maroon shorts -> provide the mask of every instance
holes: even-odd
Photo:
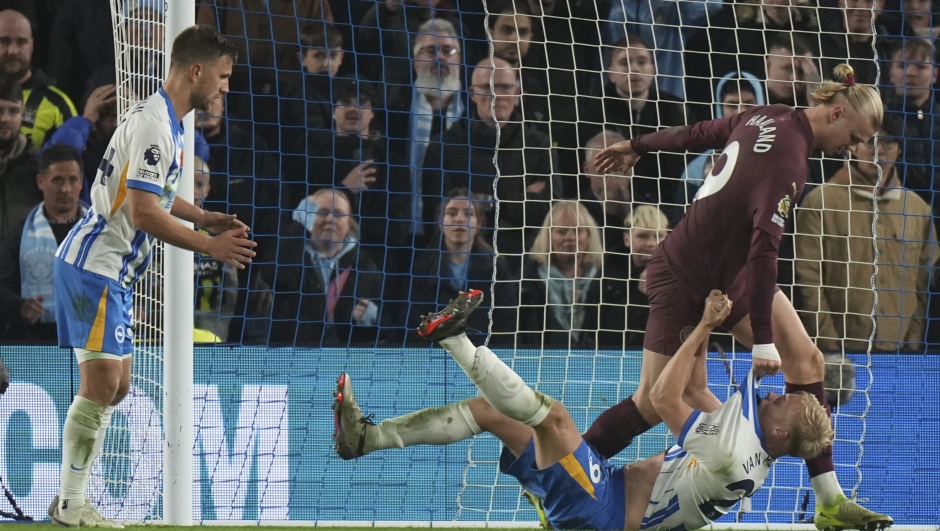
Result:
[[[643,349],[672,357],[701,320],[704,304],[710,290],[700,293],[695,293],[696,289],[681,280],[665,262],[661,256],[656,256],[647,267],[647,290],[650,306],[650,311],[645,333]],[[746,295],[746,285],[743,269],[727,291],[728,297],[733,301],[732,312],[722,325],[725,330],[729,330],[750,312]]]

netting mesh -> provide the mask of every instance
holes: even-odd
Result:
[[[240,55],[226,100],[195,119],[206,140],[208,186],[195,192],[208,209],[232,212],[252,226],[260,257],[245,272],[213,271],[209,257],[201,257],[196,296],[200,315],[216,313],[232,324],[213,335],[235,347],[205,348],[197,354],[196,516],[203,519],[406,520],[535,521],[514,480],[498,473],[499,442],[485,435],[448,449],[415,448],[341,464],[330,450],[329,390],[340,368],[354,376],[360,403],[379,420],[473,396],[476,391],[441,350],[430,349],[413,333],[421,315],[441,309],[460,289],[481,288],[488,298],[470,325],[529,385],[564,402],[582,431],[605,409],[634,393],[639,381],[647,306],[644,269],[649,256],[684,213],[716,161],[718,153],[662,153],[645,156],[629,175],[597,176],[592,157],[609,143],[665,128],[729,115],[760,104],[810,105],[809,91],[841,61],[851,61],[859,81],[878,85],[902,129],[885,133],[849,166],[843,159],[813,156],[806,189],[781,241],[778,281],[829,363],[832,394],[844,400],[834,413],[836,470],[846,491],[865,497],[870,490],[867,416],[875,398],[872,351],[924,351],[928,326],[931,269],[938,259],[932,220],[933,187],[921,177],[935,170],[931,127],[919,138],[901,101],[915,96],[895,88],[890,69],[877,67],[898,45],[914,41],[907,14],[897,9],[837,8],[826,5],[693,2],[495,2],[384,2],[241,2],[214,0],[197,5],[197,21],[215,26],[238,44]],[[155,20],[122,18],[123,2],[115,2],[120,110],[156,89],[150,72],[163,72],[161,46],[147,47],[161,27]],[[739,520],[793,522],[812,517],[813,501],[804,464],[783,458]],[[159,385],[160,297],[141,284],[137,308],[147,308],[138,329],[134,387]],[[723,400],[750,367],[749,353],[720,333],[708,361],[711,389]],[[661,424],[639,438],[613,461],[622,465],[660,453],[675,441]],[[888,175],[883,198],[848,185],[850,178],[868,179]],[[893,144],[907,155],[895,168],[865,164]],[[551,253],[568,245],[591,257],[573,266]],[[323,260],[335,247],[306,246],[307,239],[342,243],[339,259]],[[138,519],[159,515],[156,490],[144,512],[127,512]],[[130,430],[105,446],[137,449]],[[107,471],[121,469],[128,453],[110,451]],[[115,471],[109,489],[129,488]],[[901,55],[904,68],[929,62]],[[780,377],[766,382],[767,389],[783,391]]]
[[[161,518],[163,447],[163,326],[165,308],[163,302],[163,242],[155,241],[148,270],[134,287],[134,326],[135,342],[129,394],[116,408],[101,455],[92,472],[88,494],[104,516],[122,521],[139,522]],[[163,34],[165,26],[165,13],[154,5],[113,0],[111,4],[115,47],[116,89],[119,121],[137,103],[156,91],[162,84],[164,69]]]

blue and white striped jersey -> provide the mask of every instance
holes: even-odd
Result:
[[[694,411],[684,426],[677,443],[668,451],[656,482],[641,526],[642,530],[671,531],[693,530],[705,526],[729,511],[739,500],[752,494],[764,483],[774,459],[767,454],[757,414],[756,382],[753,373],[749,373],[747,379],[732,397],[712,413]]]
[[[128,188],[154,193],[159,196],[158,205],[170,212],[181,174],[183,145],[183,125],[176,120],[172,103],[162,88],[129,111],[116,130],[108,146],[91,190],[91,207],[79,223],[74,226],[57,251],[57,256],[80,269],[99,274],[128,286],[133,285],[149,265],[153,237],[132,225],[127,197]]]

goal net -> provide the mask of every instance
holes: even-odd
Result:
[[[164,328],[163,279],[163,242],[155,241],[148,270],[134,288],[134,346],[130,390],[126,398],[116,407],[102,452],[94,467],[89,484],[88,495],[105,517],[130,522],[160,519],[162,514],[163,421],[163,332]],[[119,121],[137,103],[157,91],[162,84],[164,69],[164,43],[165,15],[162,2],[129,2],[122,0],[112,0],[111,5],[115,51],[115,81]]]
[[[881,492],[891,443],[871,440],[870,411],[881,403],[879,430],[890,430],[893,392],[873,375],[877,367],[904,375],[905,355],[927,349],[930,271],[938,257],[931,215],[931,140],[904,115],[904,101],[922,101],[915,91],[895,87],[898,68],[922,66],[912,15],[899,10],[841,9],[798,3],[510,1],[458,2],[239,2],[204,0],[196,7],[196,22],[214,25],[240,48],[229,95],[195,122],[208,143],[206,209],[234,213],[251,226],[259,255],[245,271],[197,275],[197,312],[227,324],[210,332],[223,346],[199,346],[195,358],[194,517],[201,520],[368,522],[531,524],[537,519],[512,477],[498,473],[499,441],[486,434],[447,448],[420,446],[343,462],[332,451],[331,393],[340,370],[350,373],[362,409],[381,420],[475,396],[476,390],[442,350],[422,342],[414,332],[421,315],[440,310],[460,289],[483,289],[487,299],[471,323],[473,341],[487,344],[532,386],[564,403],[581,430],[638,388],[647,306],[644,269],[649,256],[684,213],[714,166],[716,153],[661,153],[645,156],[630,175],[597,176],[592,164],[595,153],[619,139],[744,111],[748,106],[775,103],[809,107],[811,90],[835,65],[850,59],[859,83],[877,84],[893,118],[871,146],[859,146],[851,161],[813,155],[803,195],[779,206],[787,231],[780,245],[778,283],[827,359],[827,390],[841,401],[834,410],[836,472],[848,495],[867,499],[871,509],[907,517],[905,523],[931,523],[929,514]],[[105,513],[138,520],[160,517],[158,462],[160,417],[161,269],[155,266],[137,291],[141,317],[132,386],[152,401],[138,415],[133,390],[113,426],[95,483],[96,498],[115,501]],[[160,14],[131,15],[121,0],[113,0],[120,109],[154,90],[162,46],[149,41],[161,27]],[[778,461],[763,488],[721,521],[797,523],[813,519],[814,502],[805,464],[786,458]],[[721,400],[726,399],[750,368],[750,353],[719,332],[708,355],[709,386]],[[675,442],[662,424],[639,437],[612,461],[623,465],[661,453]],[[877,192],[847,184],[881,177],[889,178]],[[781,376],[764,381],[764,389],[783,392]],[[886,163],[900,145],[906,157],[893,167]],[[908,492],[929,493],[930,487],[916,483]]]

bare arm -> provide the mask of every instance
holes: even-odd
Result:
[[[731,301],[718,290],[712,290],[706,301],[703,317],[692,333],[664,368],[651,392],[651,399],[654,407],[674,435],[679,438],[686,422],[694,410],[683,401],[683,391],[687,386],[696,362],[696,357],[703,345],[708,339],[712,330],[722,322],[730,313]]]
[[[205,215],[205,211],[197,207],[191,203],[177,196],[174,200],[170,213],[173,216],[192,223],[197,226],[201,227],[203,223]]]
[[[169,244],[192,251],[207,253],[217,260],[230,264],[242,270],[250,262],[256,253],[252,250],[257,244],[247,238],[247,227],[227,231],[214,238],[210,237],[184,226],[158,205],[159,196],[150,192],[127,188],[131,221],[135,227]],[[188,205],[197,211],[194,206]]]
[[[158,205],[159,196],[149,192],[128,188],[128,201],[132,223],[139,229],[162,241],[175,246],[196,252],[207,252],[210,238],[182,225]],[[176,213],[177,208],[175,204],[172,209],[173,215],[191,221],[185,217]]]

